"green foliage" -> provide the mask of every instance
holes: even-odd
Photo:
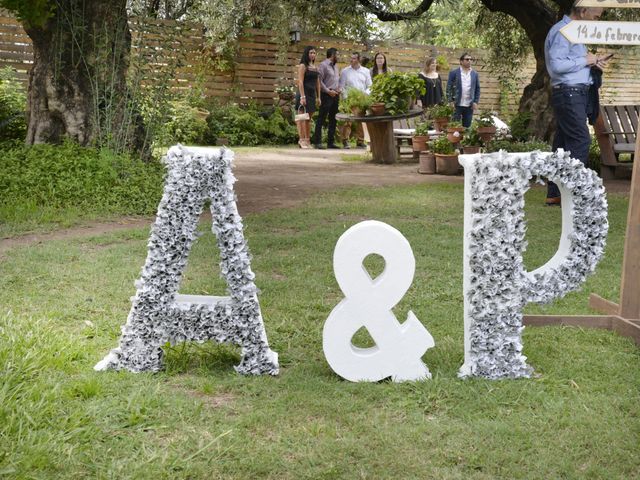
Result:
[[[495,152],[500,150],[504,150],[511,153],[520,152],[528,152],[537,150],[544,151],[551,151],[551,146],[547,143],[543,141],[537,140],[528,141],[524,142],[520,141],[500,140],[495,140],[487,143],[487,152]]]
[[[0,7],[4,8],[14,13],[21,22],[28,26],[42,26],[54,13],[56,6],[56,2],[51,0],[0,0]]]
[[[430,142],[431,148],[434,153],[445,155],[451,155],[455,153],[455,149],[453,144],[446,138],[447,137],[443,135]]]
[[[354,109],[365,111],[371,106],[372,101],[369,95],[365,92],[356,88],[350,88],[346,90],[346,95],[345,99],[340,101],[340,104],[344,103],[344,107],[346,108],[349,113]]]
[[[480,138],[477,131],[477,124],[474,122],[471,127],[465,133],[463,138],[461,142],[463,146],[479,146],[482,144],[482,140]]]
[[[517,141],[528,141],[532,134],[532,130],[530,128],[530,124],[532,117],[531,112],[518,112],[512,119],[509,125],[512,138]]]
[[[69,141],[61,145],[40,144],[29,147],[15,141],[0,144],[0,222],[14,220],[24,210],[35,212],[43,208],[55,209],[76,208],[91,212],[126,214],[152,214],[157,206],[162,188],[163,166],[157,161],[144,162],[128,155],[117,155],[105,149],[100,150],[81,147]]]
[[[495,126],[493,122],[492,113],[493,112],[488,111],[484,111],[480,113],[478,117],[475,121],[477,125],[477,127],[491,127]]]
[[[599,173],[600,173],[601,167],[601,151],[596,136],[592,136],[589,150],[588,161],[589,162],[588,167]]]
[[[426,121],[422,121],[416,124],[415,129],[415,135],[418,136],[427,136],[430,129],[432,129],[432,122],[427,120]]]
[[[385,75],[379,75],[374,78],[371,90],[371,97],[373,102],[380,102],[385,103],[386,112],[392,115],[406,113],[409,108],[409,103],[411,99],[424,94],[426,89],[424,82],[416,73],[409,73],[393,72]]]
[[[233,103],[225,105],[213,104],[208,107],[210,114],[207,119],[208,129],[205,139],[207,143],[214,144],[218,137],[227,137],[231,146],[282,145],[296,143],[298,137],[296,129],[283,115],[281,110],[277,108],[270,111],[262,111],[256,104],[244,105],[244,106]]]
[[[169,146],[177,143],[188,144],[203,144],[206,134],[208,126],[206,120],[208,112],[190,105],[187,99],[182,98],[169,103],[168,108],[168,116],[167,121],[157,130],[154,143],[158,146]]]
[[[436,104],[428,109],[428,113],[429,117],[433,119],[440,118],[449,118],[453,115],[454,111],[453,107],[448,104],[442,103],[444,104]]]
[[[447,126],[448,130],[450,127],[451,129],[456,128],[462,128],[463,126],[461,121],[459,121],[455,120],[457,121],[452,121],[448,122]]]
[[[19,139],[24,140],[27,131],[26,118],[27,101],[25,87],[19,82],[15,78],[14,72],[8,67],[0,70],[0,141],[15,139]]]

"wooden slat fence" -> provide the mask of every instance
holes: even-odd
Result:
[[[297,64],[306,45],[313,45],[317,48],[319,61],[326,57],[326,49],[336,47],[341,53],[339,68],[347,66],[350,51],[359,51],[361,55],[373,59],[375,52],[381,51],[387,55],[389,66],[395,71],[419,71],[425,58],[437,54],[445,55],[452,69],[456,66],[462,50],[405,43],[388,42],[364,45],[341,38],[309,34],[302,34],[301,42],[282,45],[275,31],[247,29],[239,41],[237,56],[232,69],[225,71],[214,69],[215,58],[206,45],[203,26],[194,23],[134,18],[130,20],[133,44],[131,73],[143,85],[156,84],[165,78],[174,88],[186,90],[198,85],[206,96],[245,102],[251,100],[264,104],[272,104],[275,100],[274,87],[283,84],[293,84]],[[633,104],[640,100],[640,54],[636,48],[615,50],[615,56],[605,76],[604,85],[601,91],[602,103]],[[501,106],[501,89],[497,75],[488,69],[485,62],[487,55],[486,51],[470,49],[469,53],[476,59],[474,66],[480,74],[482,95],[480,109],[515,111],[523,88],[528,84],[535,70],[535,62],[531,58],[515,80],[516,92],[505,95]],[[26,83],[33,60],[33,52],[30,39],[15,18],[0,15],[0,67],[10,67],[16,71],[19,79]],[[441,72],[445,81],[448,72]]]

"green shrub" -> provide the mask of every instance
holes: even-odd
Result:
[[[592,169],[598,173],[600,173],[601,167],[601,152],[596,136],[592,136],[591,139],[591,144],[590,144],[588,160],[589,162],[588,166]]]
[[[522,152],[526,152],[538,150],[543,151],[551,151],[551,146],[543,141],[535,140],[524,142],[508,140],[495,140],[487,143],[487,152],[495,152],[500,150],[504,150],[510,153]]]
[[[223,105],[213,104],[207,108],[211,112],[207,120],[208,130],[204,140],[209,144],[215,144],[217,138],[224,137],[228,139],[231,146],[282,145],[296,143],[298,138],[296,128],[283,115],[279,108],[271,109],[271,111],[264,111],[254,104],[243,106],[236,104]]]
[[[15,139],[25,140],[27,128],[26,119],[27,100],[25,87],[19,82],[15,78],[14,72],[11,68],[7,67],[0,71],[0,141]]]
[[[74,208],[86,213],[143,214],[147,215],[155,212],[162,191],[164,167],[157,161],[146,162],[128,155],[117,155],[105,149],[83,148],[69,141],[61,145],[40,144],[28,147],[16,141],[0,144],[0,221],[20,221],[15,212],[34,211],[44,208],[54,210]]]
[[[518,112],[512,119],[509,126],[512,138],[517,141],[523,142],[529,140],[532,134],[532,130],[530,128],[530,123],[532,116],[531,112]]]

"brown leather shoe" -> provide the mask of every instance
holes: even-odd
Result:
[[[561,206],[561,197],[550,197],[545,199],[545,206]]]

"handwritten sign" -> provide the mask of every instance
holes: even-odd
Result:
[[[583,21],[573,20],[559,31],[571,42],[577,44],[640,45],[640,22],[623,22],[617,21],[613,22],[601,21]]]
[[[640,0],[579,0],[576,4],[577,7],[594,7],[617,8],[640,8]]]

